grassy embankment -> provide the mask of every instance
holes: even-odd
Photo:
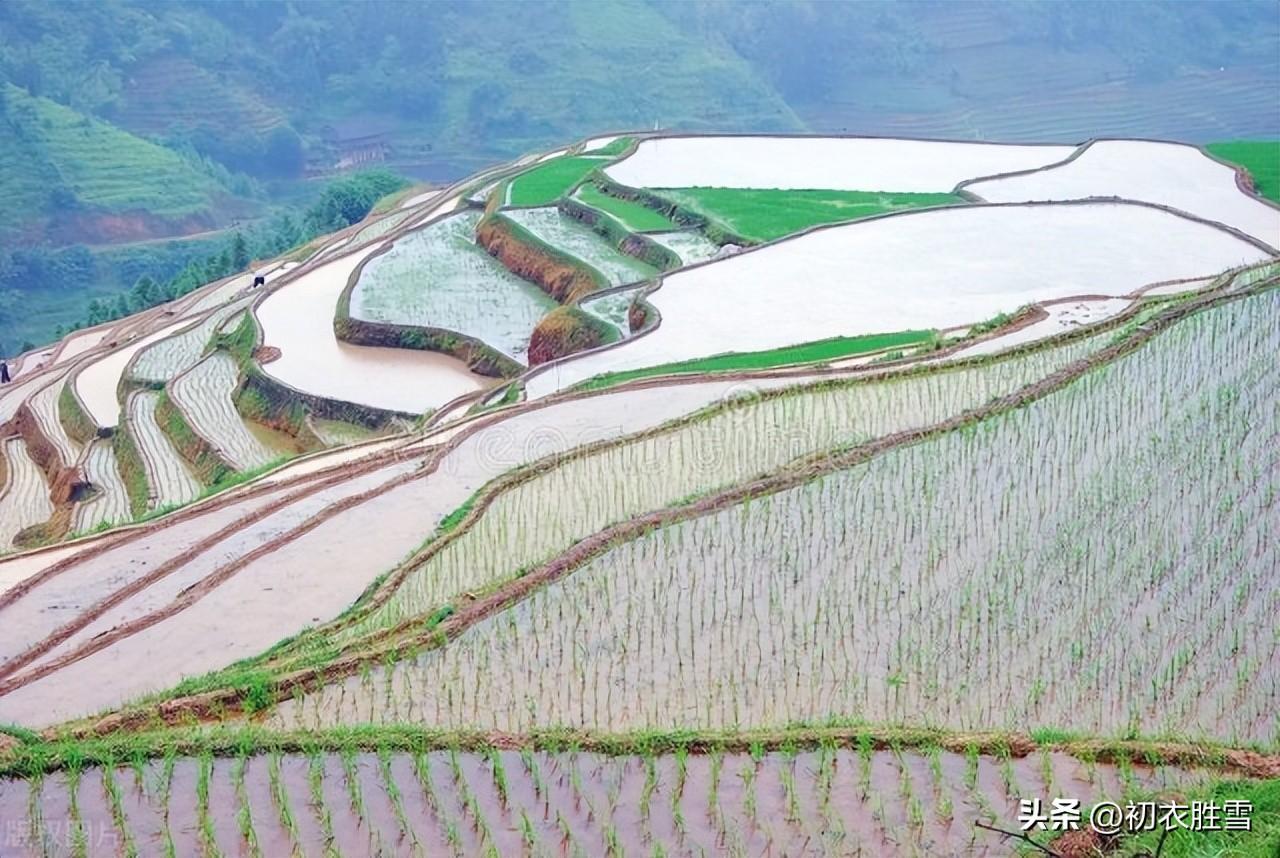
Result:
[[[611,386],[639,378],[661,375],[762,369],[788,365],[817,362],[844,358],[891,348],[914,345],[926,342],[936,335],[933,331],[921,330],[847,337],[839,337],[763,351],[729,353],[691,360],[598,375],[578,385],[577,389],[592,390]]]
[[[1244,168],[1248,171],[1253,180],[1255,188],[1260,195],[1274,202],[1280,203],[1280,141],[1223,141],[1209,144],[1205,147],[1211,154]]]
[[[774,240],[815,225],[858,219],[907,209],[963,203],[964,199],[949,193],[907,193],[864,191],[748,189],[718,188],[655,189],[657,194],[722,224],[746,238],[761,242]]]

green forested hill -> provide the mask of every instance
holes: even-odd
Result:
[[[194,232],[212,227],[220,213],[232,208],[230,187],[214,177],[221,171],[192,156],[185,158],[174,150],[123,131],[110,123],[80,113],[45,98],[34,97],[14,85],[0,83],[0,184],[6,204],[0,208],[0,231],[29,239],[61,239],[95,243]]]

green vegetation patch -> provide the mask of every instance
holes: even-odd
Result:
[[[1162,858],[1207,858],[1211,856],[1256,856],[1260,858],[1274,858],[1280,854],[1280,779],[1261,781],[1215,778],[1209,785],[1188,795],[1179,795],[1176,800],[1180,809],[1199,801],[1202,807],[1215,806],[1220,810],[1217,819],[1218,830],[1195,830],[1190,825],[1174,828],[1166,834],[1163,826],[1157,826],[1157,830],[1122,837],[1113,854],[1121,858],[1158,855]],[[1246,802],[1249,809],[1246,815],[1250,822],[1249,830],[1224,830],[1224,815],[1222,811],[1227,801]],[[1135,800],[1154,801],[1157,805],[1166,806],[1173,800],[1166,794],[1139,797]],[[1190,822],[1190,809],[1178,811],[1177,817]]]
[[[604,145],[594,149],[584,151],[582,154],[587,155],[592,155],[619,156],[625,153],[632,145],[635,141],[635,138],[627,136],[622,136]]]
[[[1227,141],[1208,144],[1205,148],[1212,154],[1224,160],[1246,169],[1252,178],[1255,188],[1260,195],[1280,204],[1280,141]]]
[[[587,390],[601,389],[635,379],[661,375],[759,369],[837,359],[892,348],[928,342],[937,335],[929,329],[891,333],[832,338],[804,344],[754,352],[733,352],[697,359],[598,375],[578,385],[576,389]]]
[[[510,183],[508,204],[516,206],[539,206],[552,204],[584,180],[589,173],[607,163],[608,158],[578,156],[563,156],[545,162],[514,178]]]
[[[0,186],[25,188],[28,192],[7,203],[5,221],[49,208],[60,210],[86,205],[112,212],[143,210],[160,217],[177,217],[203,212],[212,204],[212,195],[224,191],[218,181],[198,166],[172,150],[134,136],[104,122],[83,115],[47,99],[32,96],[13,85],[0,86],[4,122],[0,122],[0,149],[13,157],[0,156]]]
[[[865,191],[706,188],[658,189],[657,194],[725,226],[746,238],[758,241],[770,241],[819,224],[853,220],[909,209],[965,203],[961,197],[948,193],[906,193]]]
[[[629,229],[636,232],[677,230],[678,226],[660,213],[638,203],[604,194],[596,185],[586,184],[581,187],[576,196],[581,202],[606,213],[620,221]]]

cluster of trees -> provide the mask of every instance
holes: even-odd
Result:
[[[95,297],[86,304],[85,315],[70,324],[58,326],[53,333],[59,338],[68,332],[123,317],[180,297],[206,284],[246,269],[254,259],[272,258],[306,243],[317,236],[343,228],[365,218],[380,198],[406,187],[406,179],[384,170],[370,170],[334,180],[327,185],[316,201],[300,213],[283,212],[266,222],[237,230],[227,239],[167,249],[160,245],[149,245],[97,255],[81,245],[58,249],[39,247],[0,252],[0,324],[10,321],[43,292],[71,293],[93,290],[107,280],[134,284],[109,298]]]
[[[204,285],[246,270],[252,260],[273,257],[304,244],[319,235],[341,229],[365,218],[378,200],[407,186],[406,179],[384,170],[369,170],[332,181],[303,215],[301,225],[287,212],[264,226],[251,230],[248,235],[242,230],[235,231],[221,252],[193,259],[167,282],[161,283],[146,274],[142,275],[127,292],[120,293],[112,300],[93,299],[88,304],[86,316],[73,326],[55,331],[58,338],[70,331],[111,321],[181,297]]]

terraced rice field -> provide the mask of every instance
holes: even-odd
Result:
[[[128,417],[130,428],[145,466],[150,492],[148,508],[153,510],[160,507],[182,505],[195,499],[202,490],[202,486],[191,473],[179,454],[157,424],[155,414],[159,394],[153,391],[137,391],[129,396]]]
[[[116,459],[109,440],[99,439],[91,443],[85,453],[82,464],[85,477],[98,491],[97,496],[78,505],[73,520],[72,531],[85,532],[93,530],[101,525],[127,522],[131,518],[128,494],[118,470]]]
[[[595,184],[584,184],[572,197],[586,205],[608,214],[628,229],[635,232],[670,231],[678,228],[676,224],[658,212],[638,203],[605,194]]]
[[[541,240],[580,260],[603,275],[609,285],[616,286],[650,279],[656,275],[656,269],[635,258],[617,251],[589,228],[577,221],[563,215],[554,207],[504,210],[503,214],[527,229]]]
[[[19,438],[9,438],[4,441],[3,450],[7,467],[5,484],[0,491],[0,552],[10,549],[15,537],[25,528],[46,521],[54,512],[49,496],[49,489],[43,474],[30,457],[24,441]]]
[[[368,260],[351,297],[351,316],[371,321],[441,328],[477,338],[518,362],[525,363],[530,336],[541,318],[559,305],[537,286],[514,275],[476,244],[474,234],[481,213],[467,210],[445,218],[398,239],[387,252]]]
[[[1120,297],[1157,282],[1214,274],[1231,267],[1268,258],[1257,246],[1224,231],[1153,208],[1130,204],[1092,203],[1066,206],[954,207],[832,227],[733,256],[711,265],[669,274],[649,300],[664,320],[658,330],[615,349],[569,361],[531,379],[526,388],[534,398],[598,375],[728,352],[750,352],[838,336],[950,327],[976,322],[1032,302],[1087,295]],[[901,265],[906,258],[934,260],[939,264]]]
[[[1018,798],[1069,794],[1090,802],[1144,792],[1193,787],[1207,779],[1194,769],[1085,761],[1047,750],[1023,757],[988,756],[931,749],[894,751],[831,746],[812,750],[610,756],[591,752],[518,750],[398,752],[348,751],[230,757],[176,757],[55,774],[36,781],[0,780],[0,816],[10,822],[7,844],[15,857],[104,850],[126,854],[481,855],[868,855],[1009,854],[997,836],[974,828],[975,819],[1008,826],[1018,813]]]
[[[1198,149],[1188,145],[1142,141],[1114,140],[1095,142],[1083,150],[1079,156],[1063,164],[1023,175],[997,178],[966,184],[965,190],[991,202],[1016,202],[1028,200],[1065,200],[1112,195],[1140,201],[1162,204],[1239,230],[1275,248],[1280,246],[1280,206],[1247,195],[1237,187],[1233,168],[1210,159]]]
[[[28,406],[35,417],[44,436],[52,443],[64,465],[74,464],[80,456],[80,445],[68,436],[58,415],[58,401],[67,380],[63,377],[52,382],[31,396],[28,402]]]
[[[333,318],[340,295],[356,266],[373,252],[373,246],[315,268],[267,297],[256,309],[264,344],[279,349],[282,355],[264,368],[271,376],[295,388],[329,398],[413,414],[429,411],[459,396],[481,390],[486,382],[468,371],[463,363],[439,353],[388,348],[354,347],[337,340],[333,332]]]
[[[238,317],[253,298],[245,297],[211,312],[203,319],[189,328],[175,335],[159,341],[139,352],[129,371],[131,377],[142,381],[168,382],[195,366],[205,352],[210,341],[227,320]]]
[[[0,494],[0,551],[19,533],[107,531],[0,561],[0,855],[1009,855],[1014,846],[977,823],[1016,827],[1019,798],[1148,798],[1153,790],[1255,800],[1263,845],[1280,802],[1280,637],[1280,469],[1280,299],[1276,259],[1258,239],[1275,213],[1221,180],[1231,172],[1190,148],[1119,140],[1077,147],[766,137],[675,138],[640,134],[639,153],[613,164],[632,140],[609,140],[598,158],[533,152],[309,246],[319,252],[297,269],[277,259],[256,266],[284,285],[249,295],[245,273],[22,358],[22,377],[0,393],[6,487]],[[620,285],[577,305],[620,330],[625,341],[495,384],[444,354],[337,342],[334,315],[358,266],[349,309],[358,319],[460,331],[520,359],[535,324],[557,304],[475,244],[479,210],[455,207],[485,185],[537,204],[501,210],[544,244]],[[685,266],[659,274],[554,207],[569,192],[677,252]],[[695,232],[578,182],[609,164],[615,178],[679,198],[716,221]],[[206,492],[175,446],[199,456],[190,429],[245,473],[274,460],[273,444],[338,446]],[[1012,184],[1027,203],[968,202],[801,231],[817,221]],[[250,354],[207,351],[215,336],[256,318],[264,347]],[[231,397],[244,373],[256,373],[252,397],[275,436],[242,419]],[[1178,179],[1158,201],[1201,217],[1112,196],[1138,193],[1157,168]],[[95,424],[128,434],[76,443],[95,428],[58,397],[70,379]],[[1190,854],[1254,854],[1250,842],[1198,836]],[[58,474],[56,507],[30,451],[78,467]],[[164,395],[186,418],[160,431],[156,406]],[[528,247],[501,255],[515,269],[541,272]],[[719,249],[717,225],[764,246]],[[643,291],[644,331],[629,337],[629,308]],[[154,515],[126,522],[143,487]],[[1120,855],[1156,845],[1126,837]]]
[[[240,369],[234,358],[224,351],[215,351],[176,378],[171,387],[172,399],[182,410],[195,431],[212,443],[222,458],[238,470],[248,470],[268,463],[279,456],[253,434],[235,408],[232,395],[239,381]]]
[[[413,616],[426,615],[466,592],[482,591],[542,561],[605,526],[723,486],[743,482],[797,458],[942,420],[1039,379],[1091,352],[1109,337],[1104,334],[995,364],[883,383],[826,383],[756,400],[749,397],[696,420],[579,458],[570,458],[499,495],[474,528],[460,535],[412,571],[383,607],[342,633],[345,639],[403,622]],[[576,500],[550,522],[542,512],[566,496]]]
[[[180,319],[160,329],[106,355],[85,366],[75,377],[75,388],[91,418],[102,428],[116,427],[120,420],[120,403],[117,393],[120,380],[131,360],[146,348],[165,339],[187,325],[190,320]]]
[[[707,239],[699,233],[690,231],[666,232],[652,233],[647,236],[677,254],[685,265],[694,264],[712,259],[720,250],[719,246]]]
[[[521,174],[508,185],[506,204],[513,206],[543,206],[553,203],[586,178],[589,173],[609,163],[610,158],[590,156],[567,156],[545,161],[538,166]]]
[[[715,188],[673,188],[660,191],[662,197],[727,228],[736,234],[758,242],[770,241],[820,224],[849,221],[911,209],[951,205],[964,202],[963,198],[951,193],[904,193],[851,191]]]
[[[708,137],[659,137],[641,141],[635,153],[604,169],[608,176],[623,185],[640,188],[697,188],[814,189],[916,193],[950,192],[963,180],[1045,166],[1061,161],[1072,153],[1075,147],[965,143],[880,138],[750,137]]]
[[[810,722],[839,713],[883,723],[917,719],[961,729],[1038,723],[1107,736],[1128,730],[1273,745],[1280,740],[1280,639],[1240,631],[1268,627],[1279,606],[1280,492],[1273,456],[1280,434],[1274,403],[1280,330],[1280,292],[1272,291],[1192,316],[1136,351],[1025,407],[990,419],[976,431],[954,431],[882,454],[863,464],[657,530],[611,549],[440,649],[281,707],[280,720],[340,719],[354,707],[366,717],[519,731],[541,723],[605,728]],[[1176,622],[1188,605],[1195,605],[1195,623]]]

